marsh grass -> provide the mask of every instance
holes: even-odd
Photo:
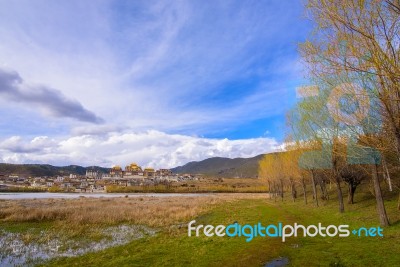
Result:
[[[156,185],[134,186],[125,186],[107,185],[106,192],[113,193],[151,193],[149,192],[158,193],[206,193],[210,192],[219,193],[264,193],[268,191],[267,186],[263,182],[258,179],[244,178],[203,178],[198,181],[187,181],[175,183],[168,185],[160,184]]]
[[[206,213],[222,203],[233,203],[241,199],[255,199],[266,198],[265,194],[205,194],[200,196],[145,197],[94,198],[84,197],[76,199],[44,199],[12,200],[0,201],[0,264],[20,264],[26,266],[32,266],[45,260],[64,256],[69,257],[106,249],[115,246],[119,246],[136,239],[141,239],[154,236],[157,232],[169,233],[169,236],[178,236],[188,220]]]
[[[346,238],[336,237],[332,238],[316,237],[292,237],[283,243],[279,238],[265,237],[258,237],[247,243],[244,237],[207,237],[203,235],[196,237],[188,237],[186,225],[176,230],[173,235],[167,231],[161,231],[156,237],[134,241],[123,246],[115,247],[96,253],[90,253],[74,258],[59,258],[46,263],[46,266],[80,266],[84,265],[99,266],[263,266],[272,260],[282,257],[289,259],[289,266],[399,266],[400,256],[398,252],[400,248],[400,214],[397,209],[397,196],[387,194],[385,201],[386,207],[393,226],[384,228],[384,237],[360,237],[352,235]],[[294,203],[290,198],[286,199],[282,202],[266,199],[241,200],[236,202],[222,202],[208,211],[190,219],[196,219],[197,224],[226,225],[236,221],[242,224],[253,224],[260,222],[266,225],[271,223],[276,224],[280,222],[287,224],[299,223],[305,225],[316,224],[331,225],[349,224],[351,229],[361,227],[375,227],[380,224],[376,214],[375,198],[368,192],[356,194],[355,204],[347,205],[345,214],[338,212],[337,203],[333,197],[328,201],[321,201],[321,205],[317,208],[311,203],[306,205],[300,201]]]
[[[146,197],[93,198],[85,197],[74,199],[46,199],[8,200],[0,202],[0,242],[1,246],[0,255],[0,264],[18,264],[30,266],[40,263],[44,260],[62,256],[70,257],[125,244],[131,240],[154,236],[158,232],[169,233],[170,237],[180,235],[188,220],[205,214],[222,203],[233,203],[241,199],[255,199],[266,198],[265,194],[208,194],[198,196]]]
[[[73,230],[76,235],[83,234],[87,228],[95,225],[114,225],[122,223],[145,225],[153,227],[160,227],[187,221],[189,219],[197,216],[209,210],[218,204],[224,202],[230,202],[245,198],[252,199],[265,198],[265,194],[220,194],[216,195],[168,197],[142,197],[100,198],[54,199],[12,200],[0,202],[0,220],[3,222],[15,222],[19,223],[30,222],[53,222],[62,231],[66,232]]]

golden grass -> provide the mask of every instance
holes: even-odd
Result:
[[[162,184],[145,186],[125,186],[107,185],[107,192],[112,193],[121,192],[119,193],[140,192],[147,192],[170,193],[206,193],[210,192],[227,193],[258,193],[267,192],[268,189],[264,182],[259,179],[243,178],[203,178],[199,181],[188,181],[173,183],[172,185],[168,186]]]
[[[127,223],[142,224],[155,227],[164,226],[180,223],[186,223],[190,219],[209,210],[217,204],[228,201],[234,201],[240,199],[247,199],[266,198],[265,194],[239,194],[217,194],[193,196],[161,197],[163,196],[151,197],[89,198],[69,199],[51,199],[9,200],[0,202],[0,220],[8,222],[31,222],[54,221],[59,222],[63,225],[67,226],[71,226],[98,224],[110,224]]]

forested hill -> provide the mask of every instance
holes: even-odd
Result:
[[[262,158],[265,154],[263,154],[250,158],[236,158],[232,159],[230,158],[216,157],[210,158],[200,161],[190,162],[182,166],[177,167],[172,169],[173,173],[184,173],[201,174],[220,177],[235,178],[233,177],[248,178],[257,178],[258,174],[258,163]]]
[[[41,176],[48,176],[67,175],[71,174],[84,175],[87,169],[91,169],[98,170],[102,172],[106,173],[110,170],[102,167],[94,166],[88,167],[84,167],[76,165],[62,166],[62,167],[45,164],[16,164],[0,163],[0,175],[17,175],[30,177]]]
[[[182,173],[201,174],[218,177],[235,178],[257,178],[259,161],[263,158],[264,154],[263,154],[250,158],[233,158],[216,157],[210,158],[200,161],[194,161],[171,169],[173,173]],[[51,176],[75,174],[80,175],[84,175],[87,169],[94,169],[104,173],[108,173],[110,169],[96,166],[84,167],[77,165],[61,166],[55,166],[47,164],[16,164],[0,163],[0,175],[16,175],[29,177],[42,176]]]

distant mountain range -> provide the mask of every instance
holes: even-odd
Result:
[[[97,166],[85,167],[74,165],[59,167],[46,164],[14,164],[0,163],[0,175],[15,175],[31,177],[40,176],[48,176],[67,175],[71,174],[84,175],[87,169],[91,169],[98,170],[105,173],[109,172],[108,168],[99,167]]]
[[[176,167],[171,169],[173,173],[180,173],[203,174],[207,176],[233,178],[257,178],[258,174],[258,163],[262,158],[265,155],[263,154],[250,158],[230,158],[216,157],[210,158],[200,161],[196,161],[190,162],[182,166]],[[76,165],[72,165],[60,167],[46,164],[16,164],[0,163],[0,175],[16,175],[29,177],[42,176],[51,176],[75,174],[80,175],[84,175],[87,169],[94,169],[104,173],[108,173],[110,169],[96,166],[84,167]]]
[[[263,158],[264,154],[263,154],[250,158],[233,158],[235,159],[220,157],[216,157],[210,158],[200,161],[196,161],[190,162],[182,166],[176,167],[171,169],[173,173],[182,173],[203,174],[209,176],[232,178],[236,177],[241,178],[257,178],[258,174],[258,162]]]

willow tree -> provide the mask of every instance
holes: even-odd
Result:
[[[299,142],[307,143],[307,146],[313,150],[304,152],[299,161],[300,167],[310,170],[313,182],[315,185],[315,174],[317,170],[327,169],[332,181],[336,184],[337,194],[340,212],[344,212],[343,194],[341,185],[342,179],[340,175],[338,160],[340,156],[341,151],[337,149],[337,142],[343,133],[343,124],[335,120],[332,116],[328,105],[327,105],[330,94],[332,88],[332,84],[336,79],[332,77],[330,78],[319,79],[317,77],[312,80],[318,87],[318,94],[303,98],[297,104],[288,114],[288,125],[290,125],[293,137]],[[314,189],[315,194],[316,196],[316,190]]]
[[[301,46],[301,50],[303,57],[309,65],[312,75],[321,76],[321,64],[325,74],[339,71],[344,72],[349,76],[355,75],[366,77],[374,87],[374,96],[379,102],[382,114],[394,137],[397,151],[400,157],[400,45],[400,1],[396,0],[377,1],[371,0],[367,1],[351,0],[346,1],[326,0],[309,0],[307,6],[308,14],[317,24],[315,35]]]
[[[272,183],[273,179],[272,180],[272,175],[271,161],[268,160],[269,157],[267,153],[259,162],[258,169],[258,176],[259,178],[262,182],[266,182],[268,185],[268,190],[269,198],[272,199],[273,193]]]
[[[309,0],[307,6],[308,15],[316,22],[316,28],[312,37],[300,47],[301,54],[308,67],[308,76],[315,80],[326,82],[333,77],[345,84],[351,96],[359,93],[353,89],[357,87],[369,90],[368,96],[374,105],[370,106],[382,117],[382,126],[388,130],[379,134],[368,132],[374,127],[353,127],[353,130],[361,132],[353,141],[354,151],[362,151],[361,155],[349,157],[356,162],[364,164],[369,160],[374,161],[371,165],[370,172],[372,177],[381,225],[389,225],[383,202],[377,169],[381,159],[368,148],[374,138],[386,138],[395,141],[394,149],[400,159],[400,45],[400,1],[396,0],[377,1],[371,0],[367,1],[353,0],[346,1],[326,0]],[[341,124],[353,124],[349,121],[342,121]],[[366,146],[360,140],[369,140]],[[367,126],[374,125],[367,122]],[[365,158],[365,153],[370,156]],[[387,146],[387,150],[393,149]],[[360,116],[365,113],[359,112]]]
[[[303,152],[303,148],[297,143],[292,140],[287,140],[285,147],[285,151],[282,155],[281,159],[283,162],[284,174],[289,184],[289,187],[291,191],[292,200],[295,201],[297,197],[297,191],[296,186],[299,184],[302,188],[304,201],[307,205],[307,192],[306,188],[308,180],[308,175],[306,171],[301,168],[298,163],[299,159]]]
[[[281,175],[282,169],[280,168],[281,164],[277,162],[277,158],[274,152],[270,154],[266,154],[259,162],[259,165],[258,174],[260,178],[268,183],[268,189],[270,198],[274,197],[275,201],[278,191],[278,184],[279,178]],[[279,194],[282,196],[282,193]]]

